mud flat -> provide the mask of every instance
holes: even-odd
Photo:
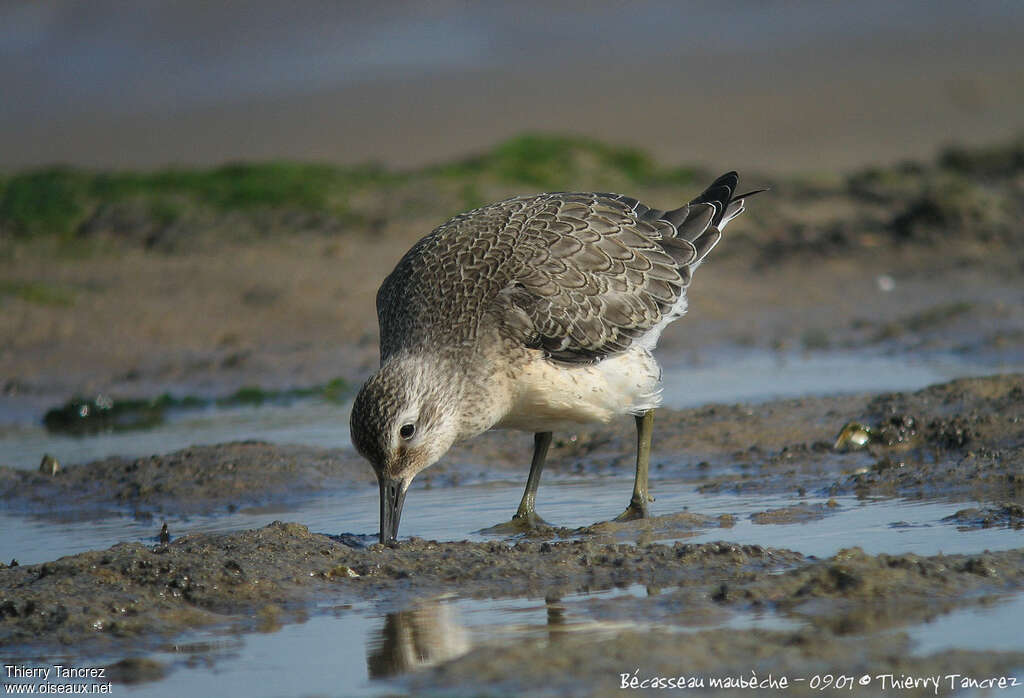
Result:
[[[1020,504],[1024,498],[1024,374],[955,380],[913,392],[789,399],[754,405],[712,405],[685,410],[658,410],[654,473],[695,481],[705,493],[729,491],[745,494],[789,492],[977,500]],[[0,467],[0,499],[8,509],[42,517],[118,513],[148,517],[210,513],[257,505],[294,503],[296,499],[374,482],[370,469],[354,451],[275,445],[255,441],[191,448],[161,456],[130,459],[114,457],[86,464],[63,467],[53,474]],[[447,458],[414,481],[414,488],[451,486],[477,478],[522,475],[529,438],[515,432],[494,432],[453,449]],[[625,421],[605,427],[587,427],[554,439],[550,471],[564,475],[629,474],[633,433]],[[828,508],[806,508],[785,512],[765,512],[764,518],[799,521],[827,516]],[[870,432],[870,438],[858,449],[835,443],[844,426],[853,424]]]
[[[866,555],[857,549],[846,550],[827,560],[808,560],[792,551],[722,543],[635,546],[595,544],[583,539],[550,543],[441,543],[412,539],[395,548],[355,548],[336,538],[311,533],[302,525],[277,523],[262,529],[227,535],[189,535],[163,546],[124,544],[43,564],[2,570],[3,645],[16,654],[44,653],[72,645],[79,657],[125,653],[133,657],[184,630],[207,625],[230,625],[239,630],[271,630],[302,615],[314,599],[372,597],[399,608],[446,591],[472,597],[543,595],[554,605],[562,594],[642,583],[654,592],[646,598],[624,598],[592,605],[590,612],[599,637],[551,626],[553,638],[473,651],[429,673],[413,675],[412,687],[439,690],[497,685],[513,693],[543,684],[555,692],[612,693],[619,683],[608,667],[641,668],[640,678],[678,675],[681,667],[696,675],[749,675],[750,670],[796,675],[824,666],[849,674],[880,673],[934,674],[952,662],[965,674],[1011,673],[1024,659],[1018,646],[1002,653],[958,651],[925,658],[909,656],[907,639],[894,631],[1024,586],[1024,550],[966,556]],[[709,618],[720,621],[754,609],[771,609],[782,617],[799,621],[799,628],[783,631],[698,630]],[[671,625],[696,626],[693,633],[681,634],[657,629]],[[415,616],[404,619],[415,629]]]
[[[329,488],[341,488],[371,481],[373,477],[357,454],[350,451],[334,451],[296,446],[281,447],[259,442],[239,442],[207,447],[198,446],[161,456],[132,459],[113,457],[83,465],[62,467],[55,473],[0,468],[0,495],[9,509],[45,517],[88,519],[119,513],[127,513],[137,517],[182,516],[230,511],[241,506],[293,503]]]
[[[642,681],[660,677],[810,676],[816,674],[920,676],[957,672],[968,676],[1013,675],[1024,663],[1019,645],[1001,651],[958,649],[917,656],[906,630],[952,612],[994,602],[1024,588],[1024,548],[956,555],[869,555],[854,546],[822,560],[799,553],[801,532],[813,527],[834,509],[829,502],[767,509],[751,516],[755,523],[782,524],[794,534],[788,546],[772,547],[727,543],[733,517],[705,515],[699,511],[665,512],[645,522],[603,523],[576,529],[553,527],[490,542],[404,540],[395,547],[380,546],[367,535],[314,533],[296,522],[231,533],[185,533],[187,522],[172,525],[170,542],[126,543],[41,564],[0,567],[0,644],[8,655],[27,659],[72,651],[77,659],[102,658],[122,682],[160,679],[187,670],[146,656],[198,627],[241,632],[270,631],[328,608],[343,616],[346,604],[370,601],[388,615],[385,639],[368,661],[380,677],[398,673],[395,691],[482,691],[515,694],[544,685],[551,694],[611,694],[619,690],[620,672]],[[1021,426],[1024,415],[1024,375],[957,380],[915,392],[778,401],[760,405],[711,406],[659,414],[656,451],[664,460],[653,481],[669,476],[691,480],[707,493],[729,490],[754,498],[781,491],[825,497],[847,494],[975,502],[942,524],[949,527],[1019,527],[1024,491]],[[52,475],[6,469],[2,473],[4,507],[37,517],[133,515],[152,516],[290,501],[279,478],[299,482],[301,496],[368,483],[368,474],[353,454],[243,442],[133,460],[111,459],[63,469]],[[544,598],[549,609],[547,633],[501,644],[485,643],[407,675],[402,642],[419,635],[443,647],[446,628],[435,621],[438,599]],[[628,469],[628,428],[587,430],[560,442],[551,466],[567,478]],[[522,471],[522,439],[500,434],[456,452],[431,486],[453,488],[451,478],[484,461],[499,472]],[[582,605],[583,625],[560,622],[559,599],[576,594],[639,587],[646,593],[599,596]],[[861,449],[836,449],[835,436],[851,421],[872,434]],[[714,531],[723,542],[683,543],[694,530]],[[769,616],[767,627],[743,627],[751,613]]]
[[[486,537],[467,522],[474,496],[505,482],[510,515],[526,472],[530,435],[493,432],[458,448],[416,480],[409,500],[429,498],[445,526],[438,542],[411,537],[392,549],[373,543],[375,505],[371,471],[351,450],[240,441],[31,470],[0,467],[0,513],[23,546],[60,559],[0,566],[0,648],[20,665],[61,660],[107,666],[116,681],[160,686],[230,662],[207,637],[281,637],[325,620],[323,646],[359,635],[361,612],[381,622],[370,645],[354,650],[375,692],[453,694],[619,694],[622,681],[700,677],[709,695],[711,678],[806,680],[786,690],[812,692],[812,676],[869,677],[854,693],[876,695],[883,675],[917,678],[957,673],[977,680],[1024,675],[1024,650],[997,630],[1024,624],[1024,549],[1018,541],[1024,503],[1024,374],[1003,367],[1024,366],[1024,306],[1021,295],[1024,146],[1015,142],[989,148],[947,150],[931,162],[865,169],[838,177],[746,175],[751,186],[773,185],[730,234],[692,286],[690,316],[665,334],[661,356],[694,367],[752,350],[783,360],[794,353],[869,352],[871,357],[965,357],[992,375],[943,381],[921,390],[829,394],[658,411],[652,465],[653,519],[623,524],[595,520],[590,501],[576,502],[576,516],[539,504],[550,525],[522,535]],[[377,360],[372,293],[411,242],[457,211],[508,195],[541,189],[618,190],[667,206],[708,173],[656,165],[642,153],[581,139],[523,136],[477,158],[409,172],[271,164],[179,173],[95,173],[67,170],[14,174],[0,179],[0,337],[0,439],[76,396],[100,405],[99,395],[149,404],[216,404],[218,396],[309,393],[312,386],[356,386]],[[628,419],[555,437],[543,488],[630,480],[635,436]],[[496,607],[526,598],[542,620],[458,625],[458,609]],[[329,506],[369,511],[352,525],[317,525],[309,507],[329,500]],[[888,535],[881,545],[838,528],[856,510]],[[926,551],[906,552],[918,524],[932,535]],[[73,530],[115,532],[64,544],[53,537]],[[922,628],[950,627],[946,643],[922,642]],[[935,695],[930,684],[897,687],[903,695]],[[246,510],[274,513],[258,523],[237,524]],[[843,545],[811,545],[823,530]],[[344,420],[342,393],[327,421]],[[328,672],[336,657],[327,657],[310,671]],[[417,535],[411,510],[401,532]]]

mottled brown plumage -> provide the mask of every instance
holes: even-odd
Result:
[[[497,323],[528,347],[543,348],[550,357],[566,361],[592,360],[625,350],[638,337],[665,318],[682,295],[694,269],[721,236],[715,224],[721,221],[737,178],[728,174],[728,185],[721,185],[721,198],[692,203],[669,213],[648,208],[634,199],[614,194],[558,193],[516,197],[457,216],[414,245],[383,284],[376,300],[381,327],[381,360],[401,349],[426,342],[459,344],[476,336],[482,323]],[[439,315],[451,322],[434,322]]]
[[[685,293],[693,272],[720,239],[722,226],[743,211],[742,197],[733,196],[739,177],[730,171],[687,205],[668,212],[654,209],[623,195],[595,193],[554,193],[516,197],[456,216],[419,241],[401,260],[382,285],[377,297],[381,342],[381,370],[364,386],[353,407],[352,434],[354,443],[373,464],[382,483],[403,482],[402,493],[417,472],[437,460],[450,445],[496,425],[545,432],[562,422],[605,421],[615,414],[641,414],[657,405],[659,369],[650,354],[663,328],[686,311]]]

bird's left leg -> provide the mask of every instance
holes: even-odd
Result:
[[[636,471],[633,493],[630,503],[624,512],[614,520],[618,521],[627,521],[649,517],[648,502],[653,501],[648,489],[648,480],[653,424],[654,410],[648,410],[642,415],[636,416],[637,436],[637,448]]]

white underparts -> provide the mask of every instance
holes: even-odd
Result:
[[[556,430],[575,424],[594,422],[607,422],[617,415],[639,414],[659,406],[661,401],[660,368],[650,352],[639,346],[593,364],[573,366],[554,363],[538,354],[538,358],[526,365],[516,381],[516,392],[509,410],[495,427],[539,432]]]

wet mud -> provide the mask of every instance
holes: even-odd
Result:
[[[397,691],[445,693],[468,685],[513,695],[543,684],[551,694],[604,695],[619,691],[620,673],[638,672],[638,680],[661,676],[809,675],[816,671],[926,675],[949,665],[973,674],[1009,674],[1024,663],[1020,646],[1001,652],[951,651],[915,657],[905,628],[1024,589],[1024,549],[963,555],[868,555],[854,547],[820,561],[791,550],[726,542],[736,518],[693,511],[658,512],[651,519],[631,522],[600,522],[580,528],[548,526],[490,542],[438,542],[412,538],[390,547],[372,543],[371,536],[312,531],[297,523],[280,523],[240,533],[172,533],[170,542],[126,543],[41,564],[0,567],[0,646],[20,657],[74,647],[79,656],[111,657],[111,675],[124,682],[159,680],[177,669],[139,655],[195,628],[230,628],[234,632],[268,631],[305,618],[328,599],[335,610],[355,601],[369,601],[388,614],[383,643],[368,660],[371,674],[382,677],[419,667],[394,679]],[[760,405],[718,405],[658,414],[653,492],[662,476],[692,480],[705,492],[729,491],[751,496],[779,492],[979,501],[941,523],[960,529],[1021,526],[1023,375],[956,380],[916,392],[776,401]],[[65,517],[68,510],[152,514],[213,511],[270,501],[370,483],[369,470],[354,454],[249,442],[199,448],[134,460],[112,458],[48,472],[2,471],[4,507],[44,517]],[[551,608],[547,635],[500,646],[485,643],[417,667],[401,666],[401,624],[423,625],[439,611],[412,612],[452,595],[463,599],[544,598]],[[565,477],[630,470],[631,432],[618,426],[565,436],[551,452],[551,468]],[[477,476],[482,462],[499,476],[522,471],[529,444],[515,435],[497,434],[455,452],[429,486],[445,486]],[[830,500],[762,510],[749,516],[754,523],[811,526],[840,507]],[[637,587],[647,595],[597,596],[581,606],[586,622],[560,626],[559,599],[576,594]],[[852,421],[874,435],[859,448],[835,449],[835,437]],[[729,628],[752,614],[767,614],[782,627]],[[723,542],[687,543],[686,538],[707,530],[720,532]]]
[[[251,532],[183,536],[168,545],[123,544],[38,565],[0,569],[0,645],[22,654],[72,646],[82,656],[129,654],[115,666],[123,682],[164,677],[167,667],[138,659],[139,650],[152,649],[184,630],[207,626],[231,627],[234,632],[268,630],[302,618],[315,601],[371,598],[394,611],[446,594],[477,598],[536,596],[555,604],[564,595],[640,584],[648,588],[648,596],[595,600],[586,610],[596,637],[551,623],[549,641],[523,641],[510,646],[478,648],[425,674],[405,678],[410,689],[446,691],[457,686],[484,686],[512,694],[543,684],[553,693],[606,694],[618,687],[617,671],[643,667],[644,676],[739,672],[808,673],[820,666],[855,674],[884,671],[924,673],[952,660],[949,653],[928,658],[910,657],[906,638],[890,632],[1024,587],[1024,550],[955,556],[867,555],[857,549],[844,550],[828,560],[811,560],[791,551],[727,543],[618,545],[586,540],[508,543],[442,543],[413,539],[394,547],[355,547],[297,524],[276,523]],[[802,625],[787,631],[700,629],[752,611],[773,613]],[[1024,660],[1018,647],[1004,653],[956,652],[956,665],[977,672],[1010,671]],[[405,614],[389,621],[416,625],[421,616]],[[694,628],[692,633],[664,632],[671,625]],[[386,645],[381,651],[397,654],[409,648]]]
[[[1019,504],[1006,504],[999,506],[991,507],[962,509],[950,517],[946,517],[944,521],[956,523],[959,530],[969,530],[981,528],[1000,527],[1005,527],[1017,530],[1024,528],[1024,508]]]
[[[278,446],[262,442],[240,442],[211,446],[196,446],[169,454],[130,459],[113,457],[82,465],[63,466],[56,469],[45,459],[38,472],[0,467],[0,499],[8,509],[49,518],[85,518],[124,513],[143,518],[155,516],[182,516],[231,511],[246,506],[295,503],[327,488],[342,488],[372,481],[374,477],[363,460],[350,451],[317,449],[299,446]]]
[[[986,500],[1020,504],[1024,499],[1024,374],[956,380],[908,393],[803,398],[752,405],[714,405],[685,410],[661,409],[656,413],[652,489],[657,496],[657,478],[670,477],[697,482],[703,492],[841,494]],[[248,506],[289,503],[299,498],[375,482],[367,463],[352,451],[276,445],[256,441],[189,448],[166,455],[132,459],[113,457],[87,464],[32,472],[0,466],[0,499],[6,508],[47,517],[117,511],[141,516],[210,513]],[[526,476],[531,437],[515,432],[493,432],[458,447],[414,482],[414,488],[451,486],[488,478]],[[604,427],[588,427],[554,440],[547,470],[565,477],[632,473],[635,436],[627,420]],[[828,515],[829,506],[760,513],[760,522],[804,521]],[[860,449],[836,448],[836,436],[851,422],[870,428],[873,437]],[[671,528],[697,528],[721,524],[691,512],[678,514]],[[612,532],[609,523],[578,531],[589,536]],[[566,535],[575,531],[554,526],[536,532]],[[651,521],[636,524],[650,529]]]

